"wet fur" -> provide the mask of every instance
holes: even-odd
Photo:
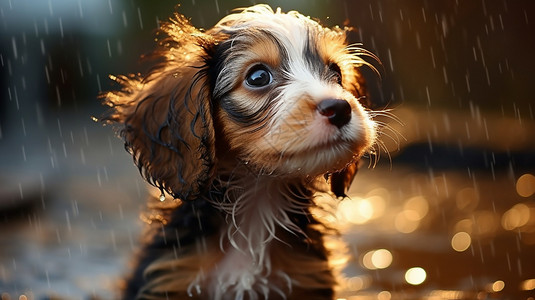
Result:
[[[314,195],[322,193],[343,197],[353,178],[359,158],[370,149],[375,140],[375,125],[368,113],[359,102],[366,97],[364,82],[357,68],[367,64],[360,56],[375,56],[357,46],[348,46],[345,41],[347,29],[328,29],[296,12],[282,13],[263,5],[257,5],[225,17],[211,29],[204,31],[196,30],[181,14],[162,26],[158,49],[154,55],[160,62],[148,76],[111,76],[123,86],[121,90],[104,94],[104,102],[112,108],[105,121],[120,125],[120,135],[144,178],[172,198],[162,202],[151,200],[146,238],[133,271],[125,285],[122,299],[264,299],[330,299],[334,297],[336,280],[323,235],[336,232],[321,223],[312,211],[321,208]],[[349,124],[341,128],[327,125],[316,110],[317,102],[326,98],[346,99],[351,106],[352,118]],[[256,64],[265,64],[272,69],[275,83],[262,90],[246,88],[241,78]]]

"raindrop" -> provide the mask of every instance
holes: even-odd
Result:
[[[73,214],[73,216],[78,216],[79,214],[79,209],[78,204],[76,200],[72,200],[71,203],[72,209],[71,207]]]
[[[51,16],[53,15],[53,11],[52,4],[51,0],[49,0],[48,3],[49,12]]]
[[[77,55],[78,65],[81,77],[85,76],[84,75],[82,64],[81,57],[80,58],[80,54],[78,51]]]
[[[123,41],[119,40],[117,42],[117,53],[120,55],[122,55],[123,50],[122,46],[122,42]]]
[[[433,47],[431,45],[430,50],[430,51],[432,62],[433,68],[436,69],[436,65],[434,53]]]
[[[18,184],[20,196],[20,199],[24,199],[22,187],[21,183],[19,182]]]
[[[61,107],[62,103],[61,101],[61,97],[59,87],[60,86],[56,85],[55,88],[57,100],[57,106],[60,107]]]
[[[59,19],[59,23],[60,33],[61,38],[64,38],[64,35],[63,24],[61,16]]]
[[[220,14],[220,10],[218,0],[215,0],[216,10],[217,14]]]
[[[56,228],[56,237],[59,245],[62,242],[59,230],[59,228]]]
[[[125,11],[123,9],[122,14],[123,24],[126,29],[128,27],[127,16]]]
[[[116,238],[114,230],[111,230],[110,234],[111,234],[112,245],[113,247],[114,252],[118,251],[117,250],[117,247]]]
[[[390,69],[393,73],[394,70],[393,63],[392,55],[390,47],[388,50],[387,48],[389,63]]]
[[[70,216],[68,210],[65,210],[65,215],[67,228],[68,232],[72,232],[71,222],[70,220]]]
[[[24,136],[28,135],[26,133],[26,129],[25,122],[23,118],[21,118],[21,128]]]
[[[86,162],[85,155],[83,149],[84,148],[80,148],[80,153],[82,165],[83,163],[85,166]]]
[[[12,37],[12,46],[14,58],[16,61],[18,58],[18,53],[16,41],[15,37]]]
[[[466,74],[465,73],[465,78],[467,89],[467,90],[470,94],[471,91],[469,79],[470,75],[469,76],[468,70]]]
[[[98,88],[99,93],[100,92],[102,92],[101,84],[99,74],[97,74],[96,76]]]
[[[81,20],[82,18],[83,20],[84,16],[82,6],[81,0],[78,1],[78,7]]]
[[[143,29],[143,23],[141,13],[141,11],[139,7],[137,9],[139,23],[140,25],[140,29]]]
[[[21,146],[21,147],[23,159],[24,162],[28,161],[27,160],[25,149],[24,145]]]
[[[44,43],[43,39],[40,39],[40,46],[42,55],[44,56],[46,52]]]
[[[109,57],[112,57],[112,53],[109,39],[107,39],[107,48]]]
[[[428,22],[427,21],[427,19],[425,9],[423,6],[421,10],[424,23]]]
[[[50,86],[51,80],[50,82],[50,77],[48,67],[49,66],[45,65],[45,71],[47,82]]]
[[[87,129],[84,125],[83,129],[85,141],[85,143],[88,147],[89,145],[89,141],[88,136]]]

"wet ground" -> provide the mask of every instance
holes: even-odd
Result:
[[[507,121],[520,145],[508,145],[510,152],[503,152],[491,143],[499,137],[482,138],[488,144],[476,147],[478,127],[467,121],[461,128],[471,128],[472,135],[466,140],[466,131],[459,133],[454,125],[448,126],[449,134],[441,126],[443,118],[427,117],[408,118],[404,126],[393,125],[407,140],[400,139],[400,149],[391,161],[384,154],[376,168],[360,170],[350,192],[351,199],[340,203],[338,217],[341,230],[351,256],[344,270],[345,279],[340,297],[350,299],[531,299],[535,296],[535,182],[530,135],[533,124],[524,120],[520,130],[514,128],[517,121],[504,118],[485,119],[488,128]],[[146,186],[112,130],[94,123],[87,117],[75,114],[49,123],[48,136],[23,149],[15,142],[2,144],[3,176],[2,193],[3,205],[0,216],[0,299],[45,299],[57,297],[69,299],[114,298],[121,275],[125,273],[141,227],[139,216],[147,196]],[[401,109],[398,114],[403,118],[416,113],[412,110]],[[448,136],[457,137],[454,143],[448,144]],[[510,133],[500,138],[502,147]],[[454,118],[462,118],[461,114],[445,114]],[[433,135],[443,137],[439,145]]]

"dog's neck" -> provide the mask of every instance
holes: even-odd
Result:
[[[271,281],[266,279],[271,276],[278,276],[277,282],[284,281],[286,286],[292,286],[289,277],[282,273],[278,274],[272,274],[272,260],[270,256],[270,248],[275,247],[288,246],[280,238],[281,231],[289,233],[299,239],[306,239],[305,228],[309,213],[309,209],[313,204],[311,187],[307,186],[306,181],[300,178],[283,178],[275,176],[261,175],[252,171],[245,165],[241,165],[232,169],[232,172],[220,172],[226,175],[218,177],[216,185],[222,193],[220,199],[210,201],[225,214],[226,225],[221,235],[220,247],[224,255],[212,274],[212,291],[214,298],[220,298],[231,289],[237,293],[248,293],[253,290],[272,290]]]

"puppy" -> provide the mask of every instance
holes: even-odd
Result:
[[[169,22],[162,25],[155,54],[158,64],[147,76],[111,76],[122,86],[122,90],[105,94],[104,102],[112,108],[104,120],[120,125],[120,133],[142,176],[164,194],[172,196],[158,205],[152,203],[152,211],[147,219],[150,226],[132,274],[125,284],[123,299],[332,299],[337,284],[323,236],[330,231],[312,211],[321,208],[315,196],[321,193],[343,198],[356,170],[358,160],[373,148],[377,132],[371,113],[359,102],[367,97],[359,66],[374,67],[361,57],[377,58],[357,45],[346,45],[347,29],[322,27],[319,23],[294,11],[285,13],[265,5],[257,5],[231,13],[207,31],[196,29],[179,13]]]

